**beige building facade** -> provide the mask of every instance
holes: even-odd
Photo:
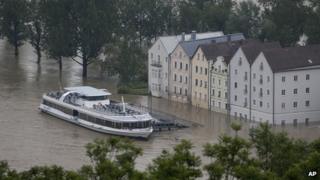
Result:
[[[190,93],[191,86],[189,77],[191,76],[190,67],[190,63],[189,56],[188,56],[180,45],[178,45],[175,49],[171,55],[170,72],[170,76],[169,85],[170,89],[169,94],[171,100],[183,103],[185,103],[190,102],[188,98]]]
[[[203,52],[201,48],[198,48],[192,59],[192,95],[192,105],[206,109],[210,108],[209,107],[208,98],[209,91],[208,84],[209,75],[208,71],[209,63]]]

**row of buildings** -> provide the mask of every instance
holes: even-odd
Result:
[[[184,103],[190,103],[195,106],[219,112],[228,113],[236,118],[276,124],[307,123],[320,120],[320,86],[317,79],[320,74],[320,45],[305,46],[301,47],[282,48],[278,42],[262,42],[250,39],[246,40],[242,33],[225,35],[221,32],[199,33],[193,32],[189,34],[183,34],[176,36],[160,37],[148,51],[149,75],[149,88],[152,96],[160,97]]]

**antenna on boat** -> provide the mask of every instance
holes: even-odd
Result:
[[[124,114],[126,112],[125,107],[124,99],[122,95],[121,97],[122,97],[123,110]]]

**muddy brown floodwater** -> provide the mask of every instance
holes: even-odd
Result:
[[[19,56],[15,58],[13,49],[9,44],[0,39],[0,160],[7,160],[12,167],[20,170],[24,170],[35,165],[49,165],[56,164],[64,167],[68,169],[79,169],[83,164],[90,163],[85,154],[85,150],[84,146],[96,138],[106,138],[108,135],[97,133],[69,123],[39,112],[38,109],[42,94],[47,91],[59,89],[60,85],[59,80],[58,66],[55,60],[43,58],[40,67],[36,63],[36,58],[32,48],[28,45],[21,46]],[[167,132],[158,133],[154,133],[148,141],[134,140],[137,145],[143,148],[145,154],[137,159],[137,168],[143,169],[164,149],[169,149],[178,143],[180,139],[190,139],[194,144],[194,150],[196,154],[201,155],[202,147],[206,142],[216,142],[220,134],[233,134],[230,127],[230,122],[226,116],[222,114],[210,112],[187,105],[170,102],[166,100],[157,98],[148,99],[146,96],[135,96],[125,95],[125,100],[130,102],[144,105],[148,105],[152,104],[152,108],[164,112],[170,113],[199,125],[190,128]],[[78,64],[66,59],[63,63],[63,69],[62,86],[91,85],[100,88],[107,88],[114,94],[113,98],[119,99],[121,97],[115,93],[116,79],[100,78],[97,67],[91,66],[88,72],[89,76],[86,81],[82,80],[81,75],[81,68]],[[273,128],[276,131],[287,131],[290,136],[310,140],[320,137],[320,123],[315,123],[308,126],[300,125],[296,127],[290,126]],[[247,137],[249,128],[252,124],[249,122],[242,122],[243,128],[240,133],[241,136]],[[202,158],[204,162],[207,162],[206,158]]]

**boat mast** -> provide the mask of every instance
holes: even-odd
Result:
[[[121,96],[122,98],[123,110],[124,114],[126,112],[125,109],[125,105],[123,96]]]

